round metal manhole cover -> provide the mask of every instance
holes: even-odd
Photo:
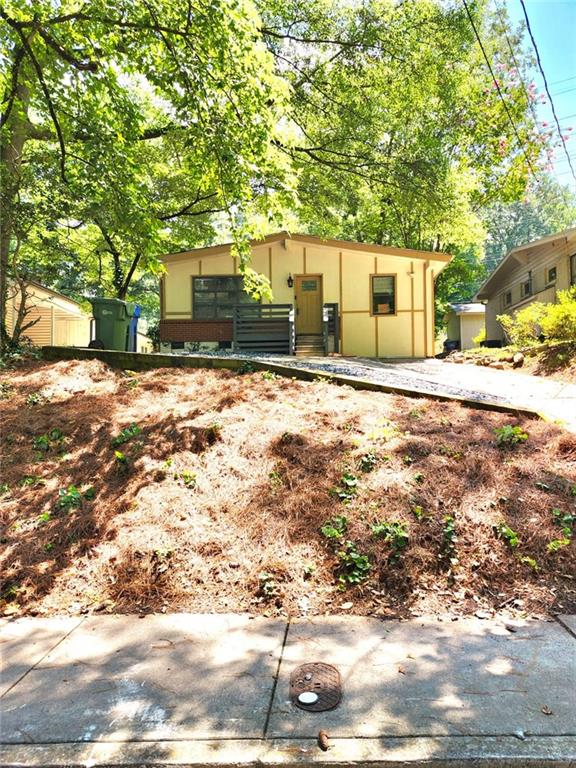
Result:
[[[297,667],[290,676],[290,698],[293,704],[303,710],[318,712],[331,710],[339,704],[342,695],[340,674],[334,666],[323,663],[309,663]],[[305,693],[313,693],[318,697],[312,701],[313,697],[308,696],[300,697]]]

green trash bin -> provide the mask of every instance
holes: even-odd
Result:
[[[114,350],[126,351],[128,347],[128,340],[130,324],[134,311],[134,304],[112,298],[89,298],[93,308],[93,314],[95,321],[95,339],[91,341],[90,346]]]

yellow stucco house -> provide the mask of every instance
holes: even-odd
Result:
[[[243,291],[237,261],[231,254],[231,244],[201,248],[165,256],[163,260],[166,271],[161,280],[161,311],[160,334],[162,351],[189,351],[232,348],[238,350],[304,355],[337,352],[345,355],[393,358],[434,356],[434,281],[452,258],[447,254],[320,238],[283,231],[252,242],[251,267],[270,278],[274,298],[271,304],[256,304]]]
[[[85,312],[77,302],[62,294],[33,281],[27,281],[26,286],[27,299],[26,304],[27,312],[24,325],[32,321],[35,323],[24,330],[23,336],[33,344],[39,346],[49,345],[87,347],[91,337],[91,316]],[[6,323],[8,332],[12,333],[16,323],[21,299],[20,291],[14,285],[10,285],[6,307]]]
[[[572,285],[576,285],[576,228],[572,228],[514,248],[510,251],[489,276],[476,294],[477,299],[486,303],[486,337],[488,346],[494,346],[505,342],[504,332],[497,319],[497,315],[508,314],[512,315],[534,301],[549,303],[555,302],[557,291],[567,289]]]

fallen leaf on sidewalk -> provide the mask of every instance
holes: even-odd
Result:
[[[318,736],[318,745],[322,751],[328,751],[329,747],[329,737],[326,731],[320,729]]]
[[[405,675],[406,674],[405,669],[401,666],[399,666],[398,669],[398,673]]]
[[[546,715],[553,715],[553,713],[551,709],[547,706],[545,705],[541,707],[541,712]]]

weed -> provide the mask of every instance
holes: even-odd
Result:
[[[195,473],[188,470],[183,470],[179,476],[183,483],[186,488],[191,489],[195,488],[197,484],[197,478]]]
[[[534,572],[538,572],[539,568],[538,564],[536,560],[528,556],[523,556],[519,558],[519,562],[523,564],[528,565]]]
[[[64,433],[58,428],[52,428],[48,433],[38,436],[33,439],[33,448],[40,453],[47,453],[53,450],[60,450],[64,441]]]
[[[1,483],[3,484],[0,484],[0,496],[2,496],[6,495],[10,493],[10,488],[9,484],[5,483]]]
[[[26,405],[29,407],[33,407],[42,403],[46,402],[46,398],[38,392],[32,392],[27,396],[26,401]]]
[[[93,486],[89,486],[82,494],[85,500],[90,500],[94,499],[96,492]]]
[[[80,507],[82,503],[82,495],[78,488],[72,484],[65,489],[60,489],[57,505],[58,509],[70,509]]]
[[[217,441],[221,439],[222,425],[216,422],[215,422],[209,426],[206,433],[207,439],[209,445],[213,445]]]
[[[237,370],[237,373],[240,375],[250,374],[255,372],[255,368],[253,364],[248,361],[244,361]]]
[[[280,589],[275,579],[274,575],[266,571],[261,571],[258,576],[259,584],[259,589],[258,591],[259,595],[265,599],[271,599],[280,595]]]
[[[51,519],[51,513],[49,512],[44,512],[38,516],[37,521],[42,524],[45,523],[49,522]]]
[[[43,547],[46,552],[50,552],[54,547],[54,544],[51,542],[45,543]]]
[[[409,466],[413,464],[414,463],[414,459],[409,455],[405,455],[402,459],[404,465]]]
[[[523,428],[517,426],[506,425],[500,428],[494,428],[494,432],[496,436],[496,441],[499,448],[510,448],[520,443],[526,442],[528,439],[528,434],[521,429]]]
[[[321,532],[326,538],[340,540],[346,532],[348,525],[348,519],[344,516],[335,516],[321,527]]]
[[[357,546],[353,541],[347,540],[344,543],[342,548],[337,552],[337,556],[340,562],[338,569],[338,589],[342,591],[349,586],[353,586],[359,584],[368,578],[371,567],[368,557],[358,552]]]
[[[39,476],[35,475],[28,475],[23,478],[19,483],[21,487],[29,487],[34,488],[42,486],[46,484],[45,480]]]
[[[384,522],[373,524],[371,527],[372,535],[377,539],[383,540],[391,546],[392,552],[390,560],[394,561],[399,559],[401,552],[409,545],[409,536],[406,524],[401,522]]]
[[[122,451],[116,450],[114,452],[115,460],[119,468],[127,469],[128,465],[128,458]]]
[[[316,571],[316,566],[313,564],[308,564],[304,565],[303,570],[303,575],[305,580],[307,580],[311,578]]]
[[[122,429],[120,433],[116,437],[112,439],[111,444],[114,448],[122,445],[130,440],[134,437],[142,433],[142,429],[135,423],[131,423],[129,426]]]
[[[423,414],[420,410],[415,408],[416,409],[412,409],[409,413],[409,416],[414,419],[421,419],[423,415]]]
[[[277,489],[283,486],[283,481],[281,473],[275,469],[269,473],[269,478],[272,489]]]
[[[19,594],[23,589],[19,584],[14,583],[7,585],[0,595],[1,599],[7,602],[10,602],[16,600]]]
[[[575,484],[571,486],[570,491],[569,491],[571,496],[576,497],[576,484]]]
[[[350,503],[354,498],[357,492],[358,479],[354,474],[347,472],[342,475],[340,481],[340,487],[332,488],[330,492],[331,494],[337,496],[343,503]]]
[[[411,511],[415,518],[419,521],[420,521],[425,518],[425,513],[422,506],[416,505],[412,507]]]
[[[425,478],[422,472],[416,472],[413,477],[414,481],[419,484],[423,483]]]
[[[540,490],[546,491],[550,491],[550,486],[543,482],[536,482],[534,486]]]
[[[7,383],[0,383],[0,399],[7,399],[11,397],[14,391],[13,386]]]
[[[568,546],[572,540],[569,538],[563,538],[561,539],[555,539],[548,543],[547,548],[548,553],[554,553],[558,551],[562,548]]]
[[[571,538],[572,536],[573,528],[576,521],[576,514],[564,513],[559,508],[553,508],[552,514],[555,524],[561,527],[563,536],[565,538]]]
[[[262,379],[268,381],[273,381],[279,378],[278,374],[268,370],[265,370],[261,372]]]
[[[360,458],[359,464],[359,468],[365,473],[370,472],[374,470],[377,464],[377,457],[375,453],[371,451],[369,451]]]
[[[520,542],[519,538],[517,533],[504,522],[501,522],[493,526],[493,530],[497,538],[504,540],[511,549],[517,548]]]
[[[455,556],[456,546],[458,539],[455,524],[455,518],[450,515],[446,515],[443,521],[441,554],[440,552],[439,558],[445,561],[449,561],[451,565],[457,564],[458,560]]]
[[[172,466],[174,462],[173,458],[169,457],[170,458],[167,458],[162,466],[163,469],[168,469]]]

